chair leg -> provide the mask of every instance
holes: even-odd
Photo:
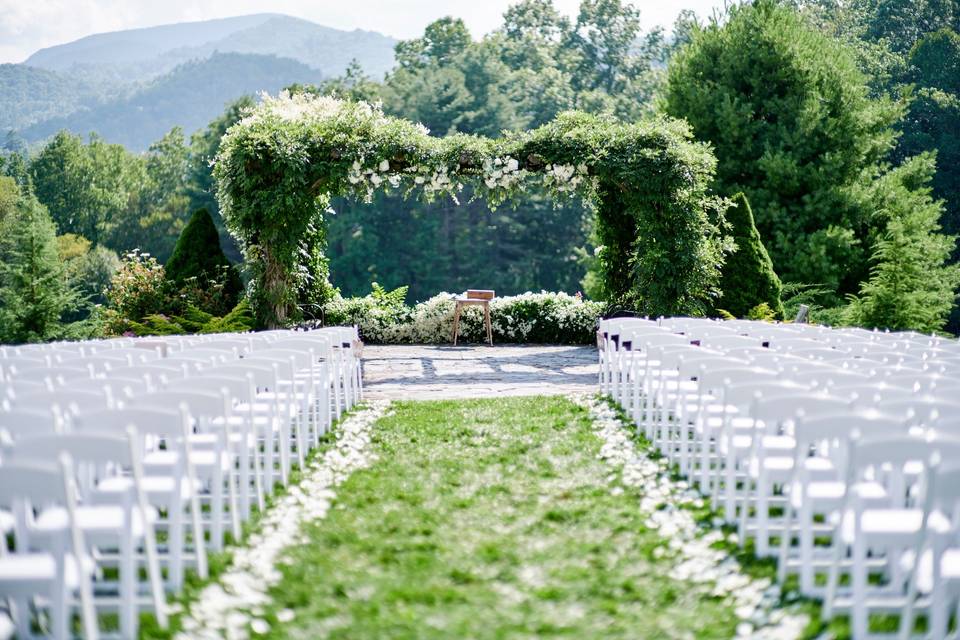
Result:
[[[853,637],[859,639],[867,637],[869,626],[869,612],[866,600],[867,586],[866,547],[861,535],[857,535],[853,542],[852,577],[852,593],[853,603],[851,613],[851,626]]]
[[[122,536],[120,550],[120,594],[121,598],[120,611],[120,621],[121,633],[124,638],[137,638],[137,615],[136,586],[139,578],[134,555],[134,546],[132,536],[128,533]]]
[[[67,588],[61,575],[53,587],[53,591],[51,595],[50,612],[50,629],[52,637],[56,640],[66,640],[70,637],[69,628],[70,617],[69,613]],[[23,635],[24,638],[32,637],[32,635]]]
[[[16,637],[21,638],[29,638],[31,634],[31,611],[30,600],[24,597],[13,599],[11,612],[17,632]]]
[[[763,473],[758,480],[756,490],[756,507],[757,529],[756,555],[759,557],[765,557],[769,555],[769,529],[770,525],[769,514],[769,498],[773,491],[773,485]]]
[[[814,548],[813,515],[811,506],[805,500],[802,504],[799,517],[800,525],[800,591],[805,595],[811,596],[815,588],[816,573],[813,564]]]
[[[168,567],[168,577],[173,591],[179,591],[183,588],[184,576],[184,567],[183,550],[185,542],[184,519],[184,506],[179,500],[175,500],[170,509],[167,545],[169,558]]]

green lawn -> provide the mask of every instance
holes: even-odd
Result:
[[[600,442],[592,433],[586,411],[565,399],[536,397],[469,401],[397,403],[395,412],[378,423],[372,448],[380,459],[373,467],[353,474],[339,490],[336,505],[327,518],[307,527],[308,541],[289,552],[282,582],[274,589],[270,637],[313,638],[513,638],[555,636],[578,638],[730,638],[737,622],[731,609],[687,584],[671,580],[652,552],[665,541],[644,528],[633,494],[612,492],[611,468],[597,458]],[[294,619],[282,625],[274,615],[287,608],[294,610]]]

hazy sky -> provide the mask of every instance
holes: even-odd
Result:
[[[474,36],[478,37],[498,26],[503,10],[516,0],[0,0],[0,62],[20,62],[40,48],[71,41],[90,34],[163,24],[265,12],[282,13],[307,19],[326,26],[344,29],[357,28],[376,31],[399,38],[409,38],[420,34],[427,23],[441,16],[450,15],[464,19]],[[660,25],[669,26],[681,9],[690,8],[702,16],[711,14],[714,7],[723,5],[723,0],[634,0],[633,4],[640,8],[645,29]],[[580,0],[553,0],[559,11],[575,16]]]

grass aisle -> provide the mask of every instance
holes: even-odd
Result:
[[[635,496],[611,489],[610,468],[597,458],[601,442],[592,432],[586,410],[562,398],[513,398],[497,400],[396,403],[394,414],[382,419],[374,431],[372,449],[380,458],[373,467],[353,474],[344,484],[327,518],[307,526],[308,542],[291,550],[282,561],[283,580],[272,591],[274,602],[271,636],[298,638],[508,638],[555,636],[586,638],[730,638],[737,623],[731,608],[682,582],[671,580],[653,552],[666,541],[644,527]]]

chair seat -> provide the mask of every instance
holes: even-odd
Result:
[[[794,447],[794,441],[792,437],[787,436],[763,435],[763,444],[765,449],[770,452],[787,451],[792,451]],[[753,442],[754,434],[735,434],[731,438],[734,451],[748,451],[753,448]],[[719,449],[722,453],[726,453],[728,449],[727,439],[721,439],[719,445]]]
[[[955,593],[960,589],[960,548],[950,548],[945,551],[941,558],[940,572],[943,583]],[[925,595],[933,591],[933,553],[928,549],[922,554],[921,559],[916,575],[918,590]],[[914,552],[904,553],[904,559],[901,564],[906,571],[912,568]]]
[[[790,456],[766,456],[761,459],[754,458],[750,460],[749,472],[751,477],[758,478],[761,468],[766,471],[768,476],[775,480],[787,478],[792,474],[794,463],[794,457]],[[828,459],[820,457],[810,457],[803,460],[803,468],[807,470],[813,478],[826,479],[835,476],[835,470],[832,462]]]
[[[814,512],[823,512],[840,506],[843,500],[846,487],[845,482],[824,480],[811,482],[807,485],[805,500],[814,508]],[[874,482],[864,482],[855,484],[852,490],[857,499],[866,504],[877,503],[887,499],[887,494],[882,485]],[[799,489],[799,485],[795,485],[791,491],[791,503],[794,508],[799,509],[803,506]]]
[[[57,581],[57,570],[55,557],[49,553],[16,553],[0,557],[0,585],[4,594],[10,595],[19,594],[30,596],[50,589]],[[69,554],[65,559],[65,569],[64,582],[69,589],[75,589],[79,584],[77,564]],[[91,558],[84,556],[82,564],[86,573],[92,576],[96,566]]]
[[[144,469],[152,475],[162,475],[162,471],[171,469],[177,465],[179,460],[179,453],[175,451],[163,450],[149,453],[144,457]],[[190,459],[198,473],[209,473],[217,467],[217,451],[209,451],[199,450],[191,452]],[[231,465],[231,454],[221,451],[219,464],[222,471],[227,471]]]
[[[754,419],[744,416],[742,417],[734,416],[730,418],[730,425],[736,430],[743,430],[754,429]],[[723,426],[724,418],[720,416],[712,416],[707,418],[705,423],[709,430],[714,431],[720,430]],[[701,421],[702,426],[705,421]]]
[[[166,475],[153,475],[142,478],[141,486],[148,501],[152,504],[167,507],[171,506],[174,502],[176,486],[176,478]],[[133,478],[125,476],[115,476],[104,480],[99,483],[94,494],[94,501],[99,502],[106,501],[112,503],[116,503],[120,496],[133,489]],[[192,495],[191,484],[185,476],[180,482],[180,500],[186,502]]]
[[[859,533],[866,539],[867,544],[909,544],[919,533],[922,525],[923,513],[921,509],[866,509],[861,512]],[[844,515],[841,530],[842,540],[848,544],[853,544],[855,535],[855,527],[854,512],[850,511]],[[947,533],[950,529],[950,523],[939,511],[930,515],[928,526],[935,533]]]
[[[272,432],[277,432],[278,426],[268,411],[254,412],[253,419],[253,424],[261,434],[268,428]],[[229,416],[226,421],[228,427],[242,427],[248,423],[250,419],[249,413],[249,405],[242,405],[238,408],[243,414]],[[218,417],[211,423],[215,426],[221,426],[224,422],[224,417]]]
[[[191,435],[190,440],[192,445],[200,450],[214,449],[223,436],[217,433],[199,433]],[[229,433],[228,436],[230,445],[242,445],[244,442],[244,435],[240,433]],[[254,445],[254,441],[253,437],[248,435],[246,438],[246,446],[249,448]]]
[[[283,402],[279,403],[279,407],[275,402],[268,402],[257,400],[251,404],[249,403],[240,403],[235,409],[236,413],[242,415],[248,413],[251,409],[258,418],[268,418],[274,415],[279,409],[279,413],[282,417],[284,409],[286,409],[287,417],[292,417],[296,414],[297,406]]]
[[[123,507],[112,505],[85,505],[77,508],[76,513],[77,524],[83,533],[86,541],[91,544],[114,543],[119,535],[128,530],[134,538],[141,538],[145,532],[142,514],[138,508],[133,508],[131,522],[127,524]],[[32,529],[36,533],[51,534],[62,532],[68,528],[68,515],[66,509],[59,506],[44,510],[37,518]],[[147,512],[147,520],[152,526],[159,517],[155,509],[149,508]]]

